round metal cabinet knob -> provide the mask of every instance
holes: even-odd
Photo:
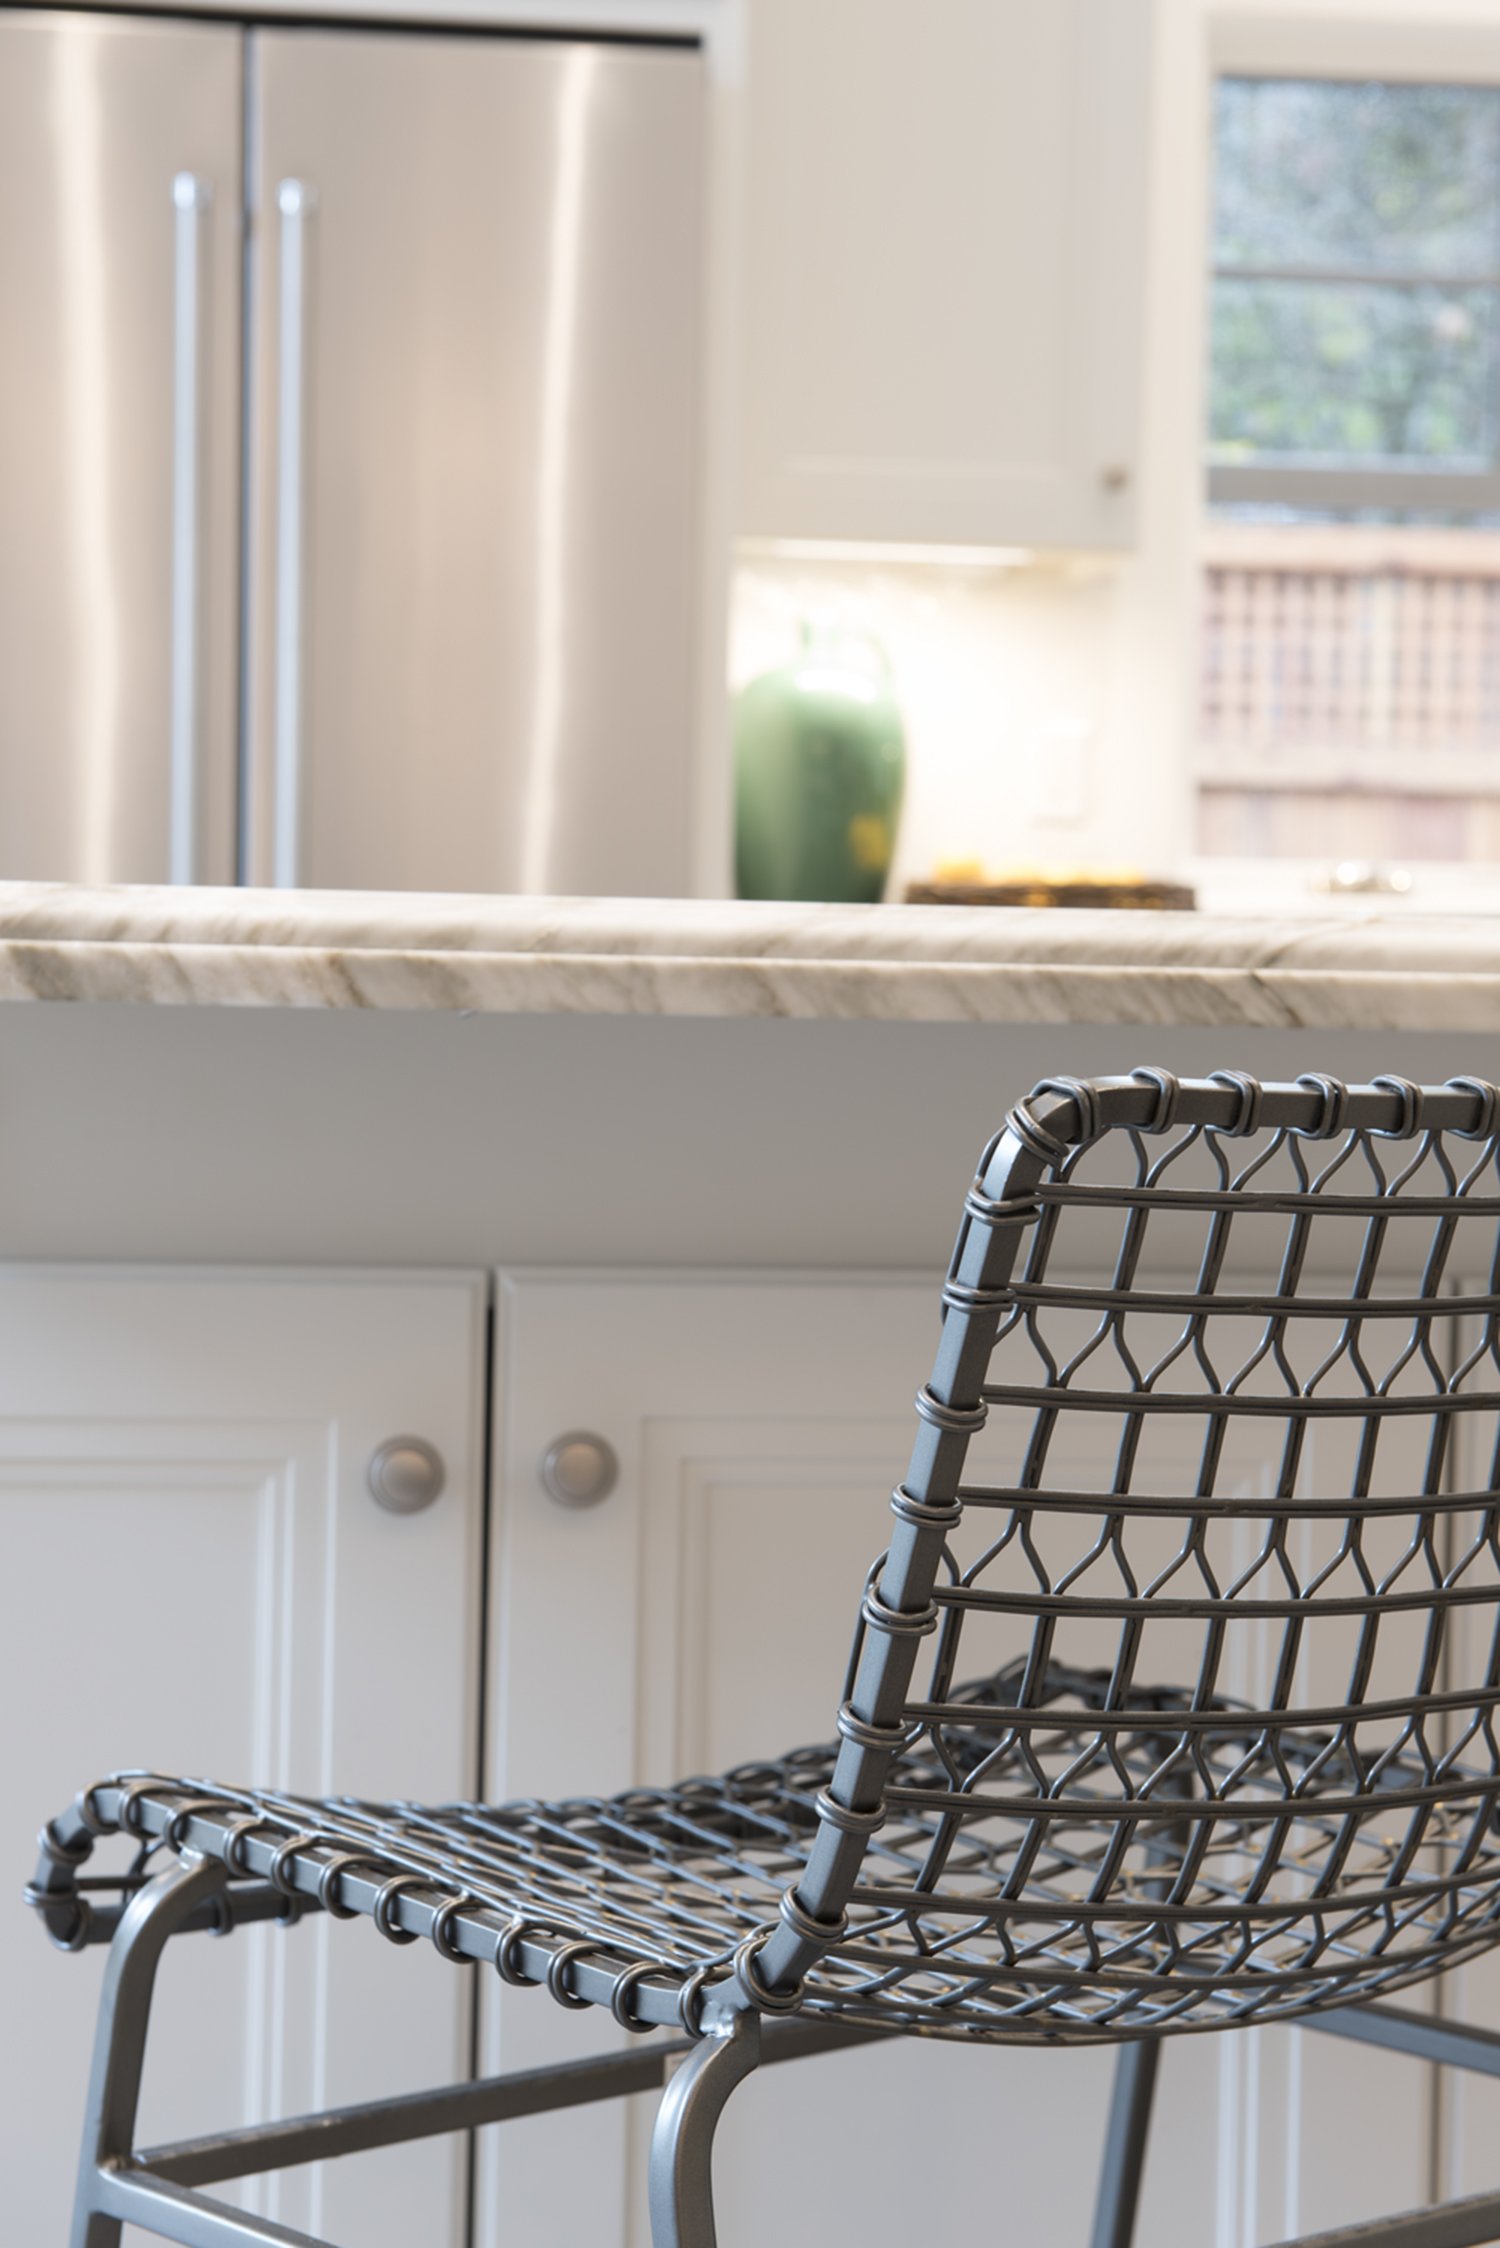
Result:
[[[562,1505],[578,1508],[590,1507],[607,1498],[619,1479],[619,1457],[606,1439],[592,1432],[574,1430],[559,1436],[546,1450],[540,1464],[540,1479],[549,1496]]]
[[[382,1508],[396,1514],[412,1514],[426,1509],[441,1495],[447,1475],[442,1457],[434,1447],[419,1437],[403,1435],[385,1440],[372,1455],[367,1472],[368,1491]]]

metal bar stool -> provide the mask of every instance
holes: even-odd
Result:
[[[941,1334],[888,1547],[868,1575],[834,1740],[720,1777],[598,1800],[433,1807],[309,1799],[144,1773],[101,1780],[45,1829],[30,1899],[64,1949],[111,1941],[82,2155],[72,2248],[117,2248],[124,2221],[192,2248],[319,2248],[202,2190],[227,2178],[663,2084],[649,2186],[655,2248],[713,2248],[710,2147],[726,2096],[756,2064],[898,2033],[984,2043],[1120,2043],[1093,2248],[1128,2248],[1162,2037],[1285,2020],[1500,2076],[1500,2036],[1377,2003],[1500,1941],[1500,1094],[1486,1082],[1266,1085],[1232,1072],[1191,1083],[1145,1069],[1128,1078],[1049,1081],[1018,1106],[982,1156],[944,1289]],[[133,2125],[154,1972],[168,1934],[322,1910],[547,1990],[553,2000],[681,2035],[604,2057],[137,2153]],[[1500,2192],[1319,2236],[1324,2247],[1461,2248],[1500,2237]],[[136,1850],[115,1881],[79,1878],[98,1838],[119,1832]]]

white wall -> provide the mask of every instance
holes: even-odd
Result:
[[[980,859],[993,868],[1094,859],[1081,830],[1111,831],[1101,806],[1122,793],[1106,730],[1120,693],[1113,643],[1120,590],[1109,564],[1066,572],[975,568],[800,565],[780,560],[742,565],[737,575],[731,664],[736,685],[789,656],[802,618],[832,614],[877,634],[890,659],[908,736],[908,788],[891,895],[946,861]],[[1124,866],[1131,849],[1118,835],[1104,855]],[[1141,867],[1154,842],[1143,834]]]
[[[1141,546],[1129,560],[999,569],[809,567],[781,559],[742,560],[735,583],[730,672],[735,685],[791,650],[801,609],[834,599],[880,634],[890,659],[910,738],[910,786],[892,893],[943,858],[978,857],[994,868],[1088,866],[1167,872],[1189,849],[1183,751],[1189,695],[1197,452],[1183,435],[1201,425],[1198,278],[1202,268],[1206,66],[1200,0],[1158,0],[1144,418],[1139,466]],[[1054,782],[1038,774],[1044,761],[1061,767]]]
[[[1191,852],[1191,730],[1196,688],[1197,542],[1200,518],[1211,75],[1216,65],[1500,79],[1500,0],[1237,0],[1157,0],[1139,547],[1127,560],[1004,571],[797,565],[782,559],[741,560],[734,587],[731,674],[736,684],[790,651],[800,609],[836,597],[882,636],[909,727],[912,779],[892,892],[942,858],[979,857],[995,868],[1089,866],[1169,873]],[[1073,758],[1083,743],[1078,815],[1064,818],[1072,774],[1050,787],[1034,774],[1043,752]]]

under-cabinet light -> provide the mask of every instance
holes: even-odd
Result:
[[[781,559],[804,562],[881,563],[987,569],[1014,569],[1029,566],[1036,558],[1033,549],[1015,546],[962,545],[804,538],[744,538],[737,541],[737,552],[743,559]]]

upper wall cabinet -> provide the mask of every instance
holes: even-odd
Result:
[[[1130,545],[1135,530],[1148,141],[1151,0],[930,0],[915,14],[903,0],[751,0],[740,533],[763,537],[1110,548]]]

